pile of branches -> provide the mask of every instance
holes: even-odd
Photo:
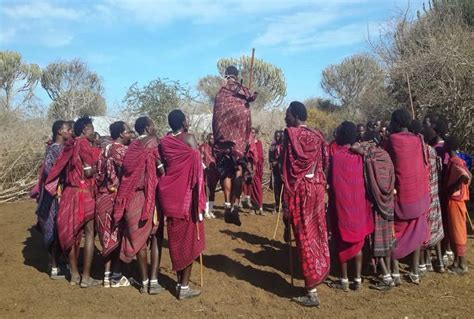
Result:
[[[0,145],[0,203],[14,201],[26,196],[37,180],[39,167],[44,156],[45,143],[48,139],[49,124],[42,120],[38,120],[30,119],[26,120],[9,117],[0,117],[0,137],[2,141]]]

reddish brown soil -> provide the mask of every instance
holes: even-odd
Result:
[[[242,214],[242,227],[228,226],[220,219],[208,221],[206,225],[207,248],[204,255],[204,284],[202,296],[194,300],[178,301],[173,297],[175,275],[172,271],[167,249],[163,249],[162,273],[160,280],[168,290],[157,296],[140,295],[135,288],[108,289],[100,288],[83,289],[72,287],[65,281],[54,281],[49,279],[47,273],[47,257],[38,233],[32,227],[35,223],[34,206],[32,201],[0,205],[0,317],[10,318],[23,317],[129,317],[239,317],[357,317],[446,317],[472,318],[472,298],[474,291],[472,272],[464,276],[432,273],[425,277],[419,287],[404,282],[402,286],[383,293],[369,289],[369,278],[365,279],[363,291],[346,293],[333,290],[323,285],[318,288],[322,303],[321,309],[311,309],[303,308],[291,302],[290,298],[303,292],[297,261],[294,262],[296,276],[295,287],[290,284],[288,247],[281,241],[282,231],[281,226],[277,241],[272,244],[270,240],[277,217],[269,215],[262,217]],[[473,242],[470,238],[469,245],[469,265],[474,272],[474,253]],[[199,283],[199,266],[196,262],[193,272],[193,286]],[[99,259],[94,269],[95,275],[98,279],[102,270]],[[270,197],[267,193],[266,200],[271,203]]]

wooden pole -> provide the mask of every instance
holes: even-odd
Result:
[[[408,73],[406,73],[406,77],[408,88],[410,102],[412,114],[412,119],[415,119],[415,115],[413,103],[411,91],[410,81],[409,78]]]
[[[289,228],[289,232],[290,236],[288,244],[289,248],[289,258],[290,258],[289,262],[291,281],[291,285],[294,286],[293,270],[293,266],[292,249],[292,234],[291,225]]]
[[[253,80],[253,74],[254,62],[255,52],[255,48],[252,48],[251,64],[250,67],[249,84],[248,88],[250,92],[252,86]]]
[[[203,287],[203,265],[202,252],[199,256],[200,270],[200,286]],[[199,221],[199,217],[196,223],[197,240],[199,241],[200,239],[199,224],[198,226]]]
[[[281,212],[282,208],[282,206],[283,198],[282,198],[284,186],[282,184],[282,188],[280,194],[280,201],[279,208],[277,216],[277,219],[272,239],[275,240],[277,231],[278,229],[280,217]]]

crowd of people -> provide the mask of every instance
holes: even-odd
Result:
[[[200,257],[205,248],[204,219],[213,219],[216,187],[220,183],[224,197],[224,221],[241,227],[240,213],[245,202],[254,214],[263,215],[263,190],[264,150],[255,128],[251,127],[250,104],[258,97],[238,81],[238,70],[232,66],[225,71],[226,83],[216,95],[211,133],[200,146],[192,133],[189,133],[185,113],[177,109],[168,114],[170,132],[158,139],[153,120],[145,116],[136,119],[133,132],[123,120],[110,124],[110,137],[97,141],[90,117],[81,117],[74,122],[58,120],[52,126],[52,140],[48,143],[37,186],[32,193],[37,199],[38,226],[50,255],[50,276],[54,279],[68,277],[70,284],[86,288],[94,286],[115,287],[129,286],[131,281],[120,273],[122,265],[136,259],[141,277],[139,283],[141,293],[157,294],[165,290],[157,281],[165,226],[173,270],[177,273],[176,298],[185,299],[199,296],[201,291],[189,285],[193,261]],[[307,294],[292,299],[303,306],[320,306],[317,285],[325,282],[332,287],[346,291],[361,289],[364,261],[371,265],[378,279],[370,288],[386,291],[402,284],[399,261],[408,257],[410,269],[405,276],[408,282],[418,284],[428,271],[447,272],[462,275],[468,271],[466,260],[467,235],[466,222],[470,177],[468,156],[458,152],[459,140],[448,132],[447,120],[439,115],[428,115],[421,124],[405,108],[394,111],[387,125],[378,120],[360,126],[346,120],[334,131],[334,140],[328,143],[321,132],[305,125],[307,110],[303,103],[294,101],[287,107],[284,130],[276,130],[268,154],[276,213],[283,213],[285,241],[295,240]],[[95,234],[100,240],[104,262],[104,276],[100,280],[91,278]],[[340,278],[336,281],[327,281],[332,257],[338,261]],[[79,247],[84,237],[82,273],[78,266]],[[354,264],[354,277],[351,285],[348,276],[348,264]],[[68,267],[60,263],[61,255],[66,256]],[[152,261],[149,269],[148,252]]]

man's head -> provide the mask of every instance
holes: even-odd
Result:
[[[152,119],[148,117],[144,116],[145,117],[139,117],[136,121],[134,126],[135,130],[140,136],[143,135],[156,135],[156,131],[154,123]]]
[[[252,135],[255,139],[258,133],[258,129],[254,127],[251,127],[250,131],[251,137]]]
[[[437,140],[437,135],[433,128],[429,127],[424,127],[423,131],[423,135],[425,143],[432,146],[436,144]]]
[[[368,121],[366,125],[366,129],[367,131],[371,131],[374,130],[375,124],[373,121]]]
[[[450,153],[455,152],[460,148],[460,140],[455,136],[449,136],[445,138],[444,146],[445,150]]]
[[[442,117],[438,117],[433,126],[435,131],[440,138],[443,139],[445,138],[448,132],[449,127],[447,119]]]
[[[357,132],[359,136],[360,137],[364,136],[363,135],[366,131],[365,125],[363,124],[358,124],[356,130],[357,128]]]
[[[168,114],[168,123],[171,128],[174,132],[181,130],[187,131],[188,127],[185,114],[180,110],[179,109],[175,109]]]
[[[130,144],[131,138],[131,131],[127,124],[125,122],[121,121],[117,121],[113,123],[112,123],[109,128],[110,132],[110,135],[113,140],[117,140],[120,138],[122,144],[126,145]]]
[[[94,142],[95,138],[95,134],[94,127],[92,123],[92,118],[88,117],[89,116],[85,116],[77,119],[74,124],[74,133],[76,137],[80,137],[82,136],[87,138],[90,142]]]
[[[228,66],[225,71],[225,77],[228,78],[233,78],[235,80],[239,79],[238,78],[239,72],[237,68],[235,66],[231,65],[232,66]]]
[[[374,130],[377,132],[381,130],[382,126],[382,122],[380,120],[376,120],[374,123]]]
[[[292,102],[291,102],[288,108],[286,113],[285,120],[287,127],[296,127],[304,123],[307,119],[307,112],[306,108],[304,104],[298,101],[294,101]]]
[[[401,108],[394,111],[391,116],[390,127],[390,132],[392,133],[396,133],[402,131],[402,129],[407,129],[411,126],[412,118],[409,112],[405,108]]]
[[[379,133],[380,132],[374,131],[368,131],[364,134],[363,139],[365,141],[375,142],[377,146],[378,145],[379,145],[381,141],[381,137]]]
[[[58,120],[53,123],[52,130],[52,139],[54,142],[58,142],[58,139],[62,138],[65,141],[71,138],[72,136],[72,128],[69,122],[69,121]]]
[[[353,122],[345,121],[338,127],[336,139],[336,143],[341,146],[344,145],[350,145],[354,144],[357,140],[357,127]]]
[[[214,145],[214,137],[213,133],[209,133],[206,138],[208,144],[212,146]]]
[[[283,139],[283,131],[281,130],[276,130],[274,134],[274,139],[276,143],[281,143]]]
[[[411,133],[418,134],[422,133],[423,129],[423,125],[422,124],[419,120],[415,119],[414,121],[413,119],[410,125],[409,130]]]

